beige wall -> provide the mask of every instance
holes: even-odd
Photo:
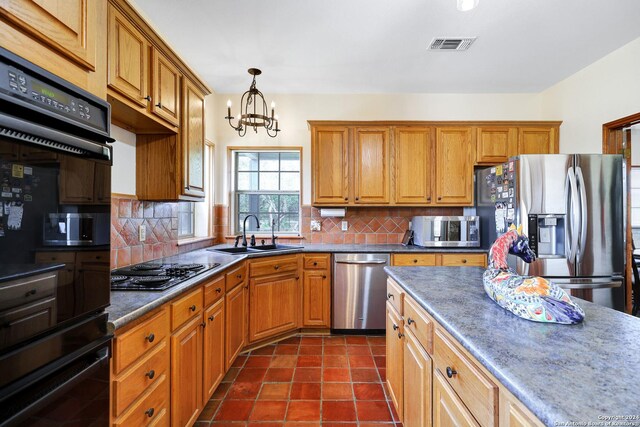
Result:
[[[543,118],[564,120],[560,130],[560,151],[566,153],[572,152],[581,153],[602,153],[602,124],[623,117],[640,112],[640,38],[639,38],[608,55],[541,93]]]
[[[126,130],[111,124],[111,137],[117,140],[113,144],[113,155],[114,159],[112,171],[112,192],[121,194],[136,195],[136,135]]]
[[[256,134],[250,129],[245,137],[240,138],[224,118],[226,114],[226,101],[230,98],[234,104],[231,114],[238,111],[238,105],[241,94],[220,94],[208,98],[207,106],[216,105],[215,109],[207,111],[209,129],[213,126],[217,156],[216,161],[218,182],[216,190],[216,203],[228,204],[228,193],[227,148],[235,146],[303,146],[303,204],[310,204],[311,177],[310,172],[310,135],[306,120],[538,120],[542,116],[539,94],[407,94],[385,95],[352,95],[348,94],[324,95],[311,94],[305,95],[267,95],[267,104],[275,99],[277,112],[281,119],[280,126],[283,130],[277,138],[269,138],[262,129]]]

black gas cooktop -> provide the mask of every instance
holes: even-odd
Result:
[[[196,264],[162,263],[150,262],[130,266],[119,269],[113,270],[111,274],[111,290],[118,290],[149,291],[162,291],[187,280],[208,270],[218,267],[220,263],[208,264]]]

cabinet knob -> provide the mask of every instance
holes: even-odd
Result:
[[[275,265],[274,268],[276,270],[278,270],[280,268],[279,265]]]
[[[28,297],[36,294],[36,289],[32,289],[30,290],[25,293],[25,297]]]
[[[162,107],[161,103],[157,103],[156,105],[155,103],[156,107],[161,108],[162,108]]]
[[[442,200],[442,197],[438,197],[437,200]]]
[[[149,379],[153,379],[155,375],[155,371],[153,369],[151,370],[145,374]]]
[[[313,265],[316,266],[319,264],[317,262],[313,262]]]
[[[410,325],[413,323],[415,323],[415,321],[411,318],[409,317],[407,321],[407,324]]]
[[[150,343],[152,343],[154,341],[155,337],[156,336],[152,333],[149,334],[149,335],[145,337],[145,341],[146,340]]]
[[[236,277],[238,278],[236,279],[241,279],[242,277],[241,273],[240,275],[239,273]]]
[[[393,329],[394,331],[399,329],[399,326],[395,324],[393,324]]]
[[[404,334],[400,332],[398,332],[398,339],[402,339],[404,336]]]
[[[467,260],[465,259],[463,259],[461,260],[463,264],[466,264],[467,262]]]
[[[214,320],[214,316],[212,315],[208,317],[209,322],[210,321],[213,321]]]
[[[429,197],[431,196],[427,197],[427,201],[430,202],[431,201],[431,197]]]
[[[388,293],[387,298],[388,299],[394,299],[394,295],[392,293]]]
[[[345,197],[344,200],[347,201],[350,199],[347,197]]]
[[[153,417],[154,413],[154,408],[149,408],[149,409],[145,411],[145,413],[149,418]]]
[[[206,323],[204,322],[203,322],[199,325],[203,328],[207,327],[206,326]]]
[[[148,95],[145,97],[144,98],[145,100],[149,102],[150,102],[152,98]]]
[[[448,378],[452,378],[453,376],[457,374],[457,371],[448,366],[447,365],[446,372]]]
[[[328,277],[325,275],[323,275],[322,278],[325,279]]]
[[[358,201],[359,199],[359,197],[355,197],[355,200]]]
[[[196,306],[195,304],[191,306],[190,305],[189,310],[193,312],[196,311]]]
[[[217,288],[216,289],[215,291],[218,293],[221,293],[222,289],[219,287]]]
[[[413,262],[416,263],[419,261],[416,259],[414,259]]]

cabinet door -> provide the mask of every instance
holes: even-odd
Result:
[[[558,153],[557,137],[556,132],[556,128],[534,127],[528,128],[520,128],[518,138],[518,154],[551,154]]]
[[[179,126],[180,102],[180,91],[181,75],[177,68],[161,53],[154,49],[152,52],[153,56],[152,67],[152,80],[153,96],[151,106],[152,112],[175,126]]]
[[[544,425],[526,408],[514,397],[509,393],[501,389],[499,401],[500,402],[499,425],[501,427],[541,427]]]
[[[298,286],[299,280],[296,275],[285,275],[285,276],[251,279],[250,285],[249,308],[249,342],[255,342],[294,329],[298,327],[298,315],[299,299]]]
[[[476,162],[479,164],[494,164],[503,163],[507,161],[509,157],[517,155],[517,144],[518,132],[517,128],[511,127],[480,127],[476,129]]]
[[[96,163],[95,168],[95,173],[94,175],[95,183],[94,202],[97,204],[111,204],[111,166],[106,164]]]
[[[204,311],[204,339],[203,358],[204,362],[203,371],[203,405],[205,405],[221,381],[225,374],[225,364],[224,349],[225,345],[224,336],[225,329],[224,308],[224,298]]]
[[[113,6],[109,5],[108,46],[107,50],[108,60],[108,86],[140,106],[145,107],[149,104],[146,98],[149,94],[148,78],[149,74],[148,64],[149,46],[145,37],[120,13]]]
[[[463,127],[459,128],[437,128],[436,133],[436,194],[436,204],[461,205],[471,205],[473,201],[473,163],[472,148],[473,136],[471,127]]]
[[[345,127],[330,127],[314,129],[312,140],[312,200],[314,204],[321,204],[344,205],[349,203],[348,181],[349,167],[349,130]]]
[[[328,271],[303,271],[303,327],[330,327],[331,297],[331,281]]]
[[[432,416],[431,406],[432,398],[431,394],[432,390],[432,361],[417,339],[412,332],[405,330],[404,345],[403,353],[404,357],[404,390],[408,391],[404,395],[403,427],[430,427],[432,423]]]
[[[247,304],[247,291],[244,284],[240,285],[228,292],[225,298],[225,307],[226,311],[225,316],[226,320],[225,325],[225,356],[226,354],[225,369],[227,370],[231,367],[237,356],[245,345],[245,341],[247,320],[247,314],[246,310]]]
[[[354,145],[355,151],[354,162],[355,184],[355,204],[388,204],[390,200],[389,194],[390,186],[390,165],[389,128],[356,128],[354,132]]]
[[[395,195],[394,200],[396,204],[403,204],[422,205],[432,203],[431,187],[433,169],[432,160],[431,128],[408,128],[396,128],[394,142],[394,164]]]
[[[201,316],[197,316],[177,331],[171,337],[171,426],[188,426],[193,425],[202,407],[202,368],[203,332]]]
[[[94,184],[95,162],[89,162],[84,159],[69,156],[65,156],[60,164],[59,189],[60,203],[65,204],[92,203],[94,196]]]
[[[27,146],[20,146],[20,157],[22,161],[39,162],[43,162],[54,161],[58,159],[58,155],[56,153],[45,148],[41,148],[35,145]]]
[[[386,377],[387,387],[401,422],[403,419],[403,410],[404,406],[403,399],[403,358],[403,344],[402,325],[400,316],[388,302],[386,305]]]
[[[204,97],[198,89],[186,79],[184,79],[183,92],[183,103],[184,101],[182,132],[181,131],[183,150],[183,194],[191,196],[204,197]]]
[[[0,1],[0,15],[19,27],[42,43],[47,45],[59,53],[88,70],[95,71],[96,63],[97,17],[97,8],[93,7],[91,0],[34,0],[30,1],[10,0]]]
[[[438,371],[434,371],[433,400],[433,427],[448,427],[452,426],[463,427],[478,427],[480,426],[469,412],[457,395]]]

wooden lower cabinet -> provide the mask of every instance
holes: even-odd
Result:
[[[452,426],[461,427],[477,427],[481,426],[478,424],[459,398],[438,371],[434,372],[433,397],[433,427],[448,427]]]
[[[251,279],[250,283],[249,306],[249,342],[255,342],[298,328],[299,292],[299,276],[295,273],[278,276],[273,276]]]
[[[386,307],[386,380],[387,386],[391,399],[397,410],[400,420],[403,421],[403,380],[404,382],[403,368],[404,364],[403,359],[403,345],[402,324],[400,316],[391,304],[387,302]]]
[[[405,392],[403,398],[404,402],[403,411],[403,427],[430,427],[432,423],[431,409],[432,375],[432,363],[431,359],[411,331],[405,328],[403,355],[404,359],[403,374],[403,387]]]
[[[202,408],[202,388],[203,330],[201,316],[196,316],[171,336],[171,425],[176,427],[181,426],[189,426],[195,423],[198,415]]]
[[[225,344],[225,311],[224,300],[223,298],[204,311],[203,358],[203,404],[204,406],[222,380],[225,374],[225,356],[224,352]]]
[[[500,397],[499,427],[543,427],[544,425],[510,393],[505,390],[501,390]]]
[[[302,327],[324,327],[329,328],[331,325],[331,279],[328,271],[303,271],[303,278],[302,288],[303,298],[303,316]]]
[[[392,265],[397,266],[451,266],[468,267],[475,266],[486,267],[487,263],[487,255],[484,253],[462,253],[449,252],[445,253],[427,253],[405,254],[392,254]]]
[[[233,289],[227,292],[225,299],[225,307],[226,311],[225,316],[225,370],[229,369],[238,355],[246,344],[247,306],[248,296],[247,285],[241,283]]]

